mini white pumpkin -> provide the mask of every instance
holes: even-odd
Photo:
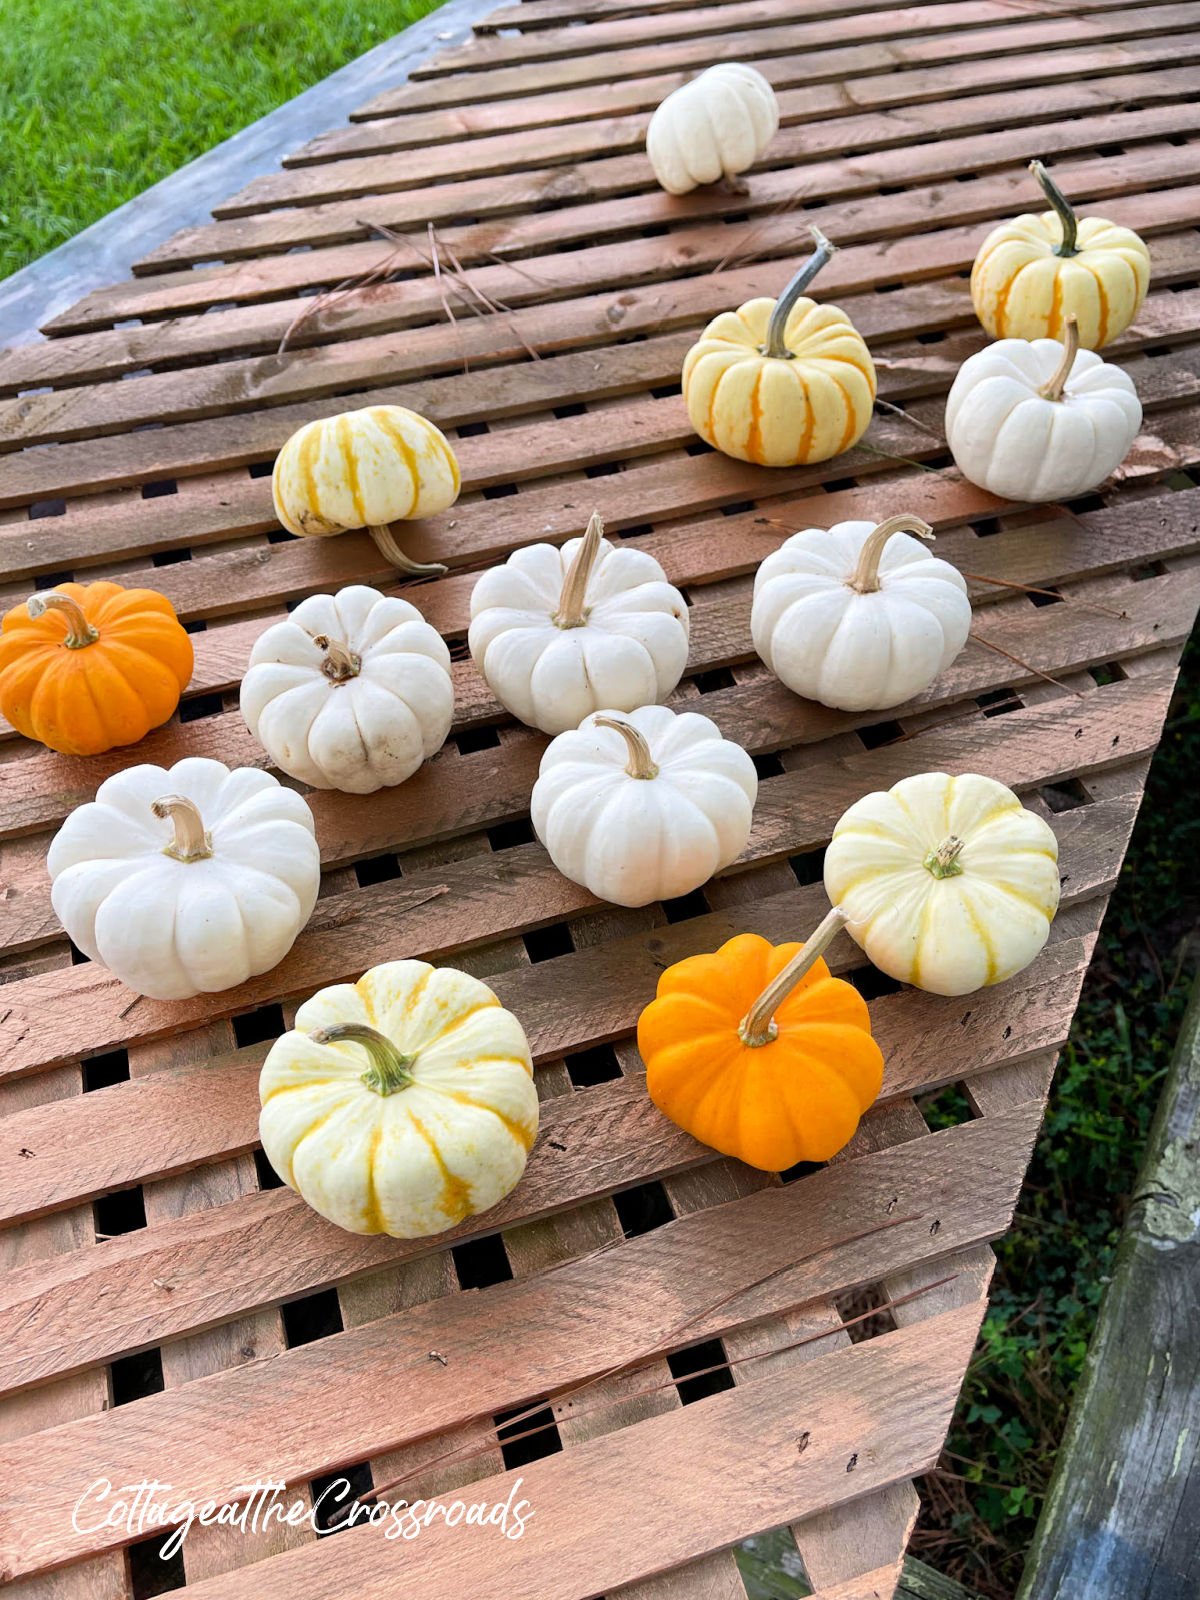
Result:
[[[215,760],[189,756],[168,770],[152,765],[138,765],[107,778],[94,800],[74,810],[52,841],[47,858],[54,910],[77,947],[139,993],[154,999],[179,999],[227,989],[275,966],[285,956],[313,910],[320,881],[320,855],[310,811],[303,798],[260,769],[230,768]]]
[[[603,708],[625,711],[665,698],[678,683],[687,663],[690,621],[686,602],[651,555],[628,546],[615,546],[604,540],[602,518],[595,512],[582,539],[569,540],[561,549],[545,543],[520,548],[502,565],[483,573],[472,592],[469,645],[473,659],[499,701],[523,722],[553,735],[576,727],[587,713]]]
[[[279,1176],[322,1216],[349,1232],[411,1238],[438,1233],[494,1205],[517,1185],[536,1137],[539,1112],[528,1041],[517,1019],[484,983],[461,971],[406,959],[374,967],[355,983],[321,989],[297,1010],[295,1028],[274,1042],[260,1075],[260,1135],[266,1155]]]
[[[1044,946],[1060,897],[1057,840],[1051,827],[1003,784],[985,775],[929,773],[904,778],[889,791],[870,793],[842,814],[825,855],[824,881],[831,902],[847,913],[847,929],[877,967],[896,979],[942,995],[958,995],[1004,981],[1028,965]]]
[[[645,706],[624,716],[595,712],[576,730],[560,734],[545,751],[530,802],[534,829],[560,872],[601,899],[631,908],[688,894],[737,858],[748,843],[758,776],[747,752],[724,738],[712,720],[693,712],[676,713],[663,706]]]
[[[444,743],[454,714],[449,652],[442,638],[411,603],[356,584],[331,595],[309,596],[284,620],[267,629],[254,644],[239,701],[247,725],[280,769],[313,787],[365,794],[405,781]]]
[[[923,690],[956,658],[968,635],[972,616],[965,580],[955,567],[931,555],[918,539],[933,537],[930,527],[920,519],[902,513],[876,525],[868,521],[843,521],[827,531],[810,527],[795,534],[762,562],[755,581],[751,623],[754,645],[767,667],[793,691],[833,708],[853,711],[883,709],[905,702]]]
[[[960,470],[970,481],[1000,497],[1023,503],[1073,498],[1099,486],[1123,460],[1141,427],[1142,409],[1133,382],[1123,370],[1105,362],[1094,351],[1078,349],[1078,332],[1074,317],[1068,317],[1064,344],[1052,339],[1004,339],[966,359],[957,375],[948,398],[945,421],[947,442]]]
[[[667,96],[652,116],[646,136],[647,153],[657,181],[666,192],[681,196],[697,187],[733,177],[754,165],[779,127],[779,106],[771,85],[759,71],[742,63],[731,62],[715,65]]]

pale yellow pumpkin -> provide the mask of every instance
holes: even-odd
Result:
[[[1053,209],[1041,214],[1026,213],[994,229],[981,246],[972,270],[971,291],[975,310],[985,330],[995,338],[1063,340],[1069,316],[1076,319],[1081,347],[1095,351],[1113,340],[1132,323],[1146,296],[1150,273],[1149,249],[1136,233],[1097,216],[1079,219],[1040,161],[1029,165]]]
[[[842,310],[804,297],[803,291],[833,252],[833,247],[816,229],[817,250],[776,301],[759,297],[715,318],[685,356],[681,385],[691,424],[705,441],[726,455],[761,465],[784,467],[820,462],[846,451],[863,436],[871,420],[877,378],[866,343]]]
[[[439,1233],[496,1204],[517,1185],[536,1137],[539,1109],[528,1042],[518,1020],[485,984],[465,972],[406,959],[374,967],[356,982],[319,990],[297,1010],[295,1028],[275,1041],[260,1073],[260,1134],[266,1155],[279,1176],[321,1215],[349,1232],[410,1238]]]
[[[459,467],[450,444],[435,425],[411,410],[393,405],[379,405],[311,421],[291,436],[277,456],[272,482],[275,511],[285,529],[295,535],[323,537],[365,527],[386,559],[410,576],[445,572],[444,565],[412,562],[396,542],[389,524],[438,514],[456,502],[461,486]]]

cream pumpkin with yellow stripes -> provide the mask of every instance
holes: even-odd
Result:
[[[875,371],[867,346],[844,312],[804,297],[803,291],[833,252],[833,246],[816,229],[817,250],[776,301],[759,297],[715,318],[685,357],[681,385],[691,424],[705,441],[724,454],[760,465],[783,467],[820,462],[846,451],[862,437],[870,423],[876,390]]]
[[[528,1042],[520,1024],[483,982],[463,972],[406,959],[372,968],[357,982],[322,989],[298,1009],[295,1028],[274,1042],[260,1075],[260,1134],[265,1153],[279,1176],[322,1216],[349,1232],[413,1238],[437,1234],[496,1204],[517,1185],[538,1129],[538,1103]]]
[[[1069,317],[1075,317],[1082,348],[1097,351],[1120,335],[1134,321],[1149,287],[1150,259],[1147,247],[1137,233],[1096,216],[1080,219],[1040,161],[1029,166],[1053,209],[1040,214],[1026,213],[997,227],[987,236],[974,262],[971,278],[972,300],[981,324],[994,338],[1063,339]]]
[[[928,773],[904,778],[889,791],[870,793],[850,807],[839,820],[824,860],[825,887],[832,903],[847,915],[847,930],[879,969],[897,979],[941,995],[959,995],[1006,980],[1027,966],[1044,946],[1060,895],[1056,836],[1043,818],[1023,807],[1015,794],[995,779],[975,774]]]
[[[456,502],[462,482],[457,461],[449,442],[433,423],[403,406],[379,405],[311,421],[291,436],[277,456],[272,482],[275,513],[286,530],[300,537],[325,537],[365,527],[386,559],[408,575],[428,575],[446,571],[444,565],[412,562],[396,541],[389,524],[438,514]]]

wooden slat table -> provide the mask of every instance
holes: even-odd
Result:
[[[731,1],[522,0],[293,158],[52,323],[49,340],[0,354],[0,561],[5,605],[70,576],[150,583],[168,593],[195,634],[197,668],[178,718],[134,750],[83,762],[37,750],[0,726],[0,1482],[0,1570],[19,1599],[118,1600],[181,1584],[209,1596],[729,1600],[744,1593],[731,1550],[747,1536],[786,1526],[821,1600],[888,1597],[919,1505],[911,1481],[936,1461],[985,1305],[993,1238],[1007,1226],[1200,597],[1200,239],[1200,3],[936,0],[900,12],[881,0]],[[297,597],[357,580],[396,587],[367,536],[296,542],[274,522],[268,476],[275,451],[301,420],[384,398],[419,408],[452,434],[465,474],[462,501],[405,539],[413,556],[448,561],[448,576],[405,590],[454,645],[458,720],[447,748],[405,787],[373,796],[311,795],[326,876],[315,916],[283,966],[237,990],[184,1004],[139,1000],[72,951],[52,913],[43,857],[52,830],[112,770],[193,753],[261,764],[235,703],[251,641]],[[820,853],[846,804],[909,773],[936,768],[993,773],[1049,818],[1061,841],[1064,905],[1042,957],[1001,989],[946,1001],[882,981],[843,937],[832,964],[864,988],[888,1063],[883,1093],[851,1147],[826,1169],[774,1179],[716,1158],[659,1117],[647,1100],[631,1035],[663,965],[749,927],[777,939],[804,936],[821,914]],[[693,653],[676,701],[701,708],[756,756],[762,781],[751,845],[731,870],[685,901],[631,913],[602,905],[555,873],[528,828],[528,794],[545,741],[504,718],[462,649],[474,571],[525,542],[577,535],[596,506],[613,534],[654,552],[691,602]],[[537,1061],[544,1127],[523,1184],[500,1208],[441,1239],[416,1243],[341,1235],[278,1185],[256,1149],[256,1072],[270,1043],[312,989],[406,954],[452,960],[486,977],[526,1024]],[[1031,508],[1001,503],[958,477],[941,436],[942,399],[959,362],[982,344],[965,278],[985,229],[1033,202],[1025,161],[1047,157],[1068,193],[1149,237],[1155,270],[1144,312],[1112,350],[1138,382],[1147,421],[1119,480],[1073,504]],[[970,582],[978,637],[920,700],[881,717],[838,714],[794,699],[754,659],[749,631],[751,573],[793,528],[904,508],[926,517]],[[783,284],[816,222],[842,246],[819,285],[852,315],[876,353],[883,403],[862,446],[819,467],[769,473],[707,452],[691,434],[677,389],[682,353],[711,314]],[[307,1504],[344,1472],[358,1491],[504,1503],[517,1477],[534,1513],[522,1539],[436,1523],[410,1542],[362,1525],[319,1540],[312,1525],[194,1528],[164,1573],[154,1528],[71,1516],[89,1483],[170,1483],[170,1498],[231,1502],[268,1478]],[[667,198],[652,183],[641,145],[652,106],[699,67],[735,56],[757,62],[779,91],[784,123],[746,193]],[[919,1103],[951,1083],[964,1088],[970,1117],[930,1133]]]

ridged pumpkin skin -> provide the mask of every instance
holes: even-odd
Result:
[[[33,618],[24,602],[7,613],[0,628],[0,711],[19,732],[65,755],[88,756],[135,743],[172,716],[195,665],[192,643],[167,597],[149,589],[125,589],[112,581],[88,584],[64,583],[36,598],[55,592],[76,602],[97,638],[75,649],[67,645],[72,628],[62,611],[49,610]]]
[[[275,1040],[260,1075],[260,1135],[268,1158],[279,1175],[317,1212],[348,1232],[410,1238],[435,1235],[496,1204],[517,1185],[538,1132],[539,1106],[528,1043],[520,1024],[483,982],[461,971],[407,959],[374,967],[355,983],[326,987],[300,1005],[294,1030]],[[397,1056],[398,1078],[388,1082],[374,1059],[377,1047]],[[376,1036],[374,1048],[352,1037],[364,1029]]]
[[[995,338],[1063,339],[1067,316],[1076,316],[1081,347],[1096,351],[1120,335],[1132,322],[1146,297],[1151,270],[1148,249],[1137,233],[1096,216],[1078,221],[1077,254],[1062,257],[1055,252],[1063,241],[1063,223],[1053,210],[1039,214],[1024,214],[995,228],[983,243],[971,272],[971,293],[976,312],[985,330]]]
[[[418,414],[403,407],[380,405],[315,420],[294,433],[277,456],[272,482],[275,511],[284,528],[295,535],[324,537],[350,530],[429,516],[447,509],[458,497],[461,481],[455,454],[439,428]]]
[[[668,968],[659,979],[656,998],[641,1012],[637,1042],[646,1067],[650,1098],[672,1121],[706,1145],[764,1171],[783,1171],[801,1161],[827,1161],[847,1144],[882,1084],[883,1058],[871,1034],[867,1004],[851,985],[834,977],[820,958],[772,1012],[779,1033],[772,1041],[754,1048],[741,1042],[739,1024],[770,982],[804,946],[795,942],[774,946],[756,934],[741,934],[728,941],[714,953],[692,956]]]
[[[803,297],[797,300],[785,324],[784,339],[790,358],[763,354],[774,299],[759,297],[713,319],[685,358],[681,385],[690,420],[700,437],[726,455],[760,465],[783,467],[820,462],[846,451],[862,437],[870,423],[876,391],[876,375],[867,345],[841,309]]]

